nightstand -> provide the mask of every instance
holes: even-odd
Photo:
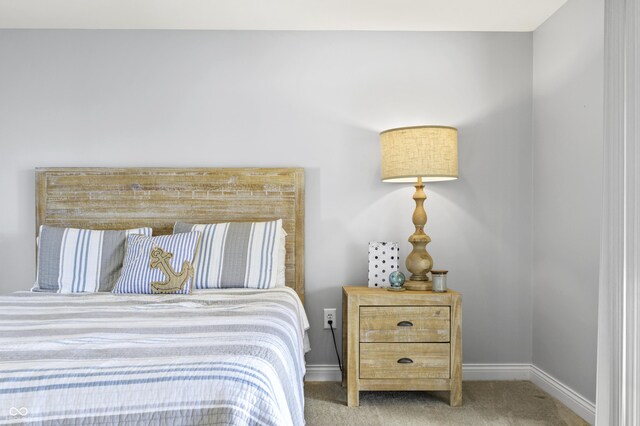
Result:
[[[437,390],[450,392],[450,406],[459,406],[462,402],[462,348],[461,325],[461,294],[451,290],[444,293],[437,293],[430,291],[412,291],[394,292],[379,288],[349,286],[343,288],[342,314],[343,324],[343,357],[344,361],[343,382],[347,388],[347,406],[359,406],[359,391],[406,390]]]

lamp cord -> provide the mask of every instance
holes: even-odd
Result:
[[[343,370],[339,354],[337,347],[336,339],[335,337],[333,325],[333,321],[329,319],[328,323],[330,327],[333,339],[335,351],[336,351],[336,355],[337,357],[340,370],[342,372]]]

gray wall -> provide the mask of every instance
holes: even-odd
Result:
[[[533,232],[534,250],[533,273],[533,363],[590,400],[595,402],[597,321],[602,173],[603,97],[603,34],[604,10],[603,0],[571,0],[534,33],[534,153]]]
[[[531,363],[531,203],[532,33],[355,33],[99,31],[0,31],[0,192],[2,199],[0,238],[0,293],[29,289],[34,277],[34,166],[300,166],[306,169],[306,305],[311,324],[312,352],[307,360],[312,364],[336,364],[330,333],[322,329],[322,307],[340,307],[340,285],[366,284],[368,241],[400,241],[405,254],[410,250],[406,238],[412,233],[413,187],[380,182],[378,131],[395,126],[435,123],[458,126],[460,143],[460,180],[428,185],[428,230],[433,240],[429,247],[438,268],[450,269],[450,286],[464,293],[464,361],[470,363]]]

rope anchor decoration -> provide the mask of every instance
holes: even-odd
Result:
[[[151,282],[151,288],[154,293],[174,293],[184,289],[188,281],[193,275],[194,269],[191,262],[185,260],[182,266],[182,270],[177,274],[169,262],[173,255],[172,253],[167,252],[161,248],[156,246],[150,251],[150,267],[159,269],[168,278],[164,281],[157,281]]]

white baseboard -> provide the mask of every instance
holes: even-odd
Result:
[[[561,402],[593,426],[595,422],[595,404],[534,365],[528,364],[463,364],[463,380],[471,381],[504,380],[529,380]],[[341,381],[341,373],[338,365],[308,365],[304,381]]]
[[[319,364],[315,365],[307,365],[306,368],[305,381],[313,382],[320,381],[341,381],[342,379],[341,373],[340,369],[338,365],[328,364]]]
[[[530,381],[557,399],[593,426],[595,423],[595,404],[588,400],[578,393],[553,377],[536,366],[532,364],[531,369],[531,376]]]
[[[463,380],[474,381],[483,381],[494,380],[498,381],[507,380],[530,380],[531,364],[463,364]]]

